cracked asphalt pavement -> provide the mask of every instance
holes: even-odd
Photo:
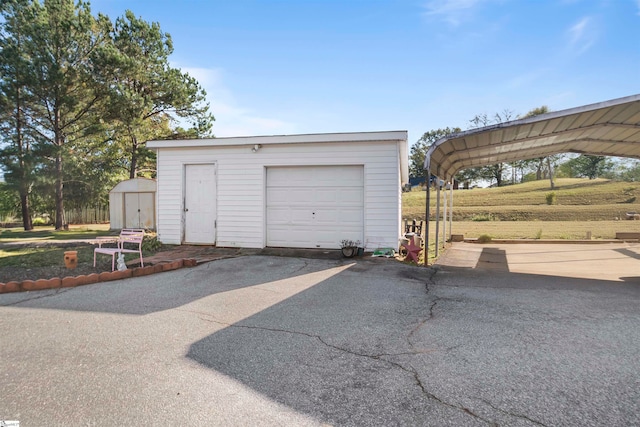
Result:
[[[455,267],[416,268],[385,259],[325,260],[249,255],[155,275],[61,290],[0,295],[0,326],[3,332],[0,348],[0,420],[19,420],[22,425],[294,425],[555,426],[640,425],[640,303],[640,282],[578,279]]]

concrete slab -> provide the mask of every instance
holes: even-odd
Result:
[[[626,281],[640,277],[640,243],[570,244],[499,244],[453,243],[435,264],[441,267],[456,267],[508,271],[513,273],[545,275],[549,276],[620,281]]]

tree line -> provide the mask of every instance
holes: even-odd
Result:
[[[13,199],[20,208],[24,228],[31,231],[33,213],[53,212],[55,229],[64,227],[64,208],[85,206],[91,201],[105,200],[109,190],[121,179],[155,175],[155,154],[146,148],[145,143],[151,139],[210,137],[213,117],[209,111],[205,92],[195,78],[170,65],[169,58],[173,51],[172,37],[162,30],[158,23],[145,21],[128,10],[114,21],[104,14],[93,15],[88,2],[68,0],[3,0],[0,5],[0,167],[4,173],[1,200]]]
[[[630,164],[613,160],[606,156],[558,154],[544,157],[517,161],[509,163],[502,163],[467,169],[458,172],[454,179],[468,187],[469,183],[484,181],[497,186],[501,186],[535,180],[549,179],[551,190],[555,187],[554,178],[558,176],[567,177],[582,177],[594,179],[599,177],[631,181],[640,180],[640,164],[636,161]],[[459,127],[450,127],[425,132],[422,136],[411,148],[410,152],[409,167],[410,177],[422,177],[427,172],[423,170],[426,153],[432,144],[445,137],[462,131]],[[491,116],[483,113],[475,116],[469,122],[469,129],[482,127],[511,120],[535,116],[549,112],[548,106],[541,106],[531,110],[523,116],[516,116],[509,109]]]

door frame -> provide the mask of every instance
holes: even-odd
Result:
[[[182,163],[182,193],[180,207],[180,240],[181,244],[195,244],[193,243],[185,243],[186,229],[186,211],[185,211],[187,187],[187,166],[198,166],[209,165],[213,166],[214,174],[215,201],[214,224],[214,241],[205,244],[216,245],[218,236],[217,229],[218,196],[218,164],[214,161],[203,161],[201,162],[188,162]]]

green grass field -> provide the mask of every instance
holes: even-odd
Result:
[[[51,226],[39,226],[30,231],[24,231],[22,227],[16,228],[0,229],[0,243],[5,243],[15,241],[61,240],[92,239],[98,236],[110,235],[115,233],[109,231],[109,224],[92,224],[90,225],[71,225],[68,230],[57,231]]]
[[[485,234],[498,238],[518,239],[522,238],[563,239],[585,239],[587,232],[591,232],[594,239],[614,238],[616,232],[640,232],[640,221],[626,221],[626,212],[640,212],[640,183],[610,181],[603,179],[594,180],[565,178],[557,180],[555,190],[550,189],[548,180],[538,181],[498,188],[463,190],[454,190],[453,233],[473,238]],[[417,190],[403,194],[403,219],[425,219],[426,192]],[[436,192],[432,191],[430,217],[434,221],[436,210]],[[555,204],[547,205],[547,194],[555,192]],[[435,221],[429,234],[434,235]]]

